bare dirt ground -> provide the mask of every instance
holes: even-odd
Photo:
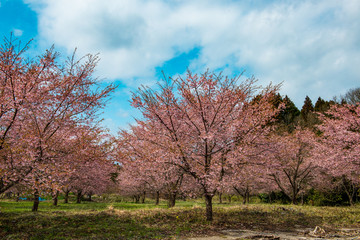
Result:
[[[218,236],[196,237],[187,239],[190,240],[241,240],[245,239],[268,240],[315,240],[326,239],[333,240],[337,239],[354,240],[360,240],[360,229],[348,229],[344,228],[335,231],[327,232],[323,229],[319,227],[314,228],[316,229],[298,229],[295,231],[289,232],[269,231],[263,232],[265,231],[241,230],[223,230]]]

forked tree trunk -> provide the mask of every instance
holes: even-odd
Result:
[[[168,203],[168,207],[171,208],[175,206],[176,202],[176,198],[177,192],[170,192],[169,194]]]
[[[246,193],[245,195],[241,195],[243,199],[243,202],[242,202],[245,206],[246,202]]]
[[[355,188],[353,184],[354,183],[348,182],[347,181],[345,177],[343,177],[342,182],[343,188],[345,192],[348,197],[350,206],[353,206],[354,204],[353,197],[354,199],[355,194],[356,190],[355,192]]]
[[[206,211],[206,220],[208,221],[212,221],[213,219],[212,202],[212,198],[214,197],[208,194],[205,194]]]
[[[140,199],[140,195],[134,195],[134,197],[135,203],[139,203]]]
[[[32,210],[33,212],[38,211],[39,201],[39,193],[37,189],[36,188],[34,195],[34,200]]]
[[[55,191],[57,192],[53,193],[53,197],[52,195],[53,199],[53,205],[56,206],[58,205],[58,199],[59,191]]]
[[[158,191],[156,191],[156,194],[155,205],[159,205],[160,196],[160,192]]]

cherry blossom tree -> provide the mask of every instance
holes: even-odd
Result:
[[[159,91],[143,88],[133,95],[132,105],[142,112],[144,120],[138,120],[137,124],[145,129],[144,139],[158,148],[168,156],[163,158],[169,164],[177,166],[190,176],[201,186],[206,204],[206,219],[210,221],[213,219],[212,208],[212,199],[231,161],[236,161],[240,158],[228,158],[229,153],[236,151],[242,155],[242,147],[260,140],[262,135],[269,130],[269,123],[278,112],[269,101],[276,93],[278,86],[268,86],[260,92],[261,97],[253,101],[258,89],[253,78],[240,82],[240,77],[234,78],[229,78],[207,72],[201,75],[193,74],[188,72],[185,78],[172,79],[159,86]]]
[[[273,135],[271,139],[273,148],[268,156],[268,161],[265,165],[271,180],[274,181],[281,191],[287,195],[293,204],[297,204],[297,199],[300,192],[305,190],[308,185],[313,178],[315,174],[316,167],[318,166],[318,159],[314,158],[314,144],[316,140],[315,134],[307,130],[296,129],[292,134]]]
[[[96,79],[92,77],[93,72],[98,61],[98,56],[88,55],[77,60],[74,53],[65,63],[58,62],[59,54],[52,49],[48,50],[40,57],[33,59],[25,59],[25,53],[29,46],[20,49],[14,38],[6,39],[0,50],[0,167],[0,194],[28,177],[40,166],[46,166],[47,162],[52,164],[57,158],[57,151],[55,147],[74,130],[74,126],[86,124],[96,124],[96,114],[104,105],[106,99],[116,86],[110,85],[101,89]],[[33,182],[43,182],[41,178]],[[33,176],[42,176],[41,173]]]
[[[76,134],[76,149],[68,158],[74,161],[71,165],[72,167],[72,171],[65,183],[63,181],[61,186],[65,191],[74,190],[77,196],[77,202],[80,203],[82,196],[86,194],[91,201],[91,196],[95,194],[100,194],[106,191],[109,186],[112,185],[111,174],[116,172],[116,166],[114,162],[113,154],[114,146],[113,148],[114,139],[111,137],[100,128],[96,127],[83,126]]]
[[[160,203],[159,202],[160,193],[162,192],[169,198],[168,206],[171,207],[175,206],[175,200],[181,186],[183,178],[183,173],[182,169],[176,166],[165,163],[169,159],[163,157],[171,157],[157,148],[156,146],[144,140],[144,133],[146,136],[146,130],[139,126],[131,126],[131,131],[121,131],[119,138],[119,158],[123,167],[123,173],[120,178],[120,184],[123,188],[131,188],[133,193],[141,192],[144,197],[145,192],[149,191],[156,195],[156,204]],[[121,180],[124,178],[124,174],[127,175],[126,180]],[[129,179],[133,179],[135,182],[129,182]],[[135,196],[139,194],[132,194]]]
[[[350,204],[352,205],[354,196],[356,194],[360,181],[360,130],[360,104],[353,105],[346,104],[342,105],[333,105],[325,114],[321,114],[322,125],[317,126],[322,133],[321,144],[318,145],[318,150],[319,158],[323,159],[321,164],[331,175],[340,179],[344,189],[348,196]]]

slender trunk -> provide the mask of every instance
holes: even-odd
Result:
[[[245,206],[246,202],[246,194],[242,195],[241,195],[243,199],[243,203]]]
[[[246,201],[249,205],[250,201],[250,194],[248,190],[246,193]]]
[[[156,198],[155,205],[159,205],[160,193],[159,191],[156,191]]]
[[[222,194],[223,193],[219,192],[219,204],[220,204],[224,203],[222,201]]]
[[[230,194],[228,197],[228,202],[231,203],[232,197]]]
[[[88,201],[90,201],[91,203],[92,199],[92,194],[90,192],[88,195]]]
[[[268,196],[269,196],[269,202],[271,205],[272,201],[272,192],[270,192]]]
[[[34,195],[34,200],[32,210],[33,212],[38,211],[39,201],[39,193],[37,189],[36,188]]]
[[[16,202],[19,202],[20,198],[20,193],[17,193],[16,198]]]
[[[349,197],[349,202],[350,206],[353,206],[354,204],[353,197],[351,194]]]
[[[64,191],[65,195],[64,196],[64,203],[68,203],[69,196],[69,192],[71,191]]]
[[[141,198],[141,203],[144,204],[145,203],[146,193],[144,190]]]
[[[139,203],[140,199],[140,195],[136,195],[134,196],[135,202],[135,203]]]
[[[206,220],[208,221],[212,221],[213,219],[212,202],[212,198],[214,197],[208,194],[205,194],[206,210]]]
[[[301,196],[301,205],[304,205],[304,193],[302,193]]]
[[[57,192],[53,193],[53,205],[56,206],[58,205],[58,199],[59,191],[55,191]]]
[[[297,205],[297,193],[298,193],[296,188],[297,188],[295,184],[292,188],[292,192],[291,199],[292,204]]]
[[[170,192],[169,194],[168,203],[168,207],[170,208],[175,206],[176,202],[176,198],[177,192]]]
[[[82,191],[83,190],[78,190],[77,193],[77,199],[76,203],[81,203]]]

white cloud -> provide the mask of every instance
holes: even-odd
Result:
[[[164,62],[182,53],[197,47],[201,48],[198,58],[191,63],[191,68],[197,72],[206,68],[217,69],[227,66],[226,73],[247,67],[261,80],[262,85],[272,81],[276,83],[284,81],[282,92],[289,95],[299,106],[307,93],[314,100],[319,96],[329,98],[359,84],[360,74],[360,1],[348,0],[345,4],[342,0],[305,1],[263,1],[255,7],[253,1],[208,1],[124,0],[89,0],[85,1],[59,0],[46,1],[38,0],[27,0],[39,14],[39,30],[40,38],[45,40],[46,44],[63,47],[70,52],[77,46],[81,54],[101,52],[101,61],[98,69],[101,76],[112,79],[118,78],[127,80],[129,86],[137,86],[137,79],[145,79],[151,83],[157,66],[161,66]]]
[[[21,37],[23,34],[23,30],[18,29],[14,29],[13,32],[14,36],[19,37]]]

